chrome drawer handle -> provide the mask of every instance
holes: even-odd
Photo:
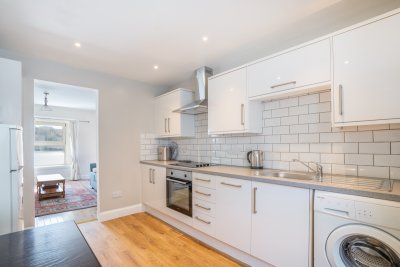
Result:
[[[211,180],[209,179],[205,179],[197,178],[196,176],[195,180],[207,182],[211,182]]]
[[[292,84],[296,84],[296,81],[289,81],[291,82],[287,82],[283,83],[270,86],[271,89],[275,89],[274,88],[286,85]]]
[[[195,193],[200,194],[206,196],[211,196],[211,194],[209,193],[204,193],[196,190]]]
[[[210,223],[212,222],[201,219],[197,216],[195,216],[195,220],[196,218],[197,220],[206,224],[212,224]]]
[[[209,208],[202,206],[198,204],[195,204],[195,206],[201,208],[205,210],[209,210],[208,211],[212,209],[210,208]]]
[[[341,85],[339,85],[339,115],[343,115],[343,103],[342,105],[343,100],[342,102],[343,96],[343,86]]]
[[[230,183],[221,182],[222,185],[231,186],[232,187],[241,188],[242,186],[242,185],[228,184]]]

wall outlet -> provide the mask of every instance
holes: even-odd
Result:
[[[112,198],[118,198],[122,197],[122,192],[120,191],[115,191],[113,192],[112,193]]]

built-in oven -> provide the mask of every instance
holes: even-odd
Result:
[[[186,215],[192,217],[192,172],[174,169],[169,169],[168,167],[166,176],[167,186],[167,207],[181,213]]]

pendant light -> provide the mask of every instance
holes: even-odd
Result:
[[[41,108],[42,111],[52,111],[52,110],[48,105],[48,98],[49,92],[45,91],[44,94],[45,95],[44,100],[44,104]]]

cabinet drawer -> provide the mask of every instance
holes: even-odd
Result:
[[[215,217],[215,204],[202,200],[195,198],[193,200],[193,210],[201,212],[206,214],[212,217]]]
[[[192,226],[198,230],[203,232],[211,236],[214,236],[215,234],[215,218],[198,211],[199,210],[194,210],[193,215],[193,224]]]
[[[193,186],[193,192],[192,190],[193,197],[198,199],[205,200],[209,202],[215,203],[215,190],[209,188],[196,185]]]
[[[206,187],[213,189],[215,189],[215,180],[216,180],[215,176],[205,174],[197,173],[193,173],[192,175],[193,179],[193,183],[194,185],[198,185]]]

